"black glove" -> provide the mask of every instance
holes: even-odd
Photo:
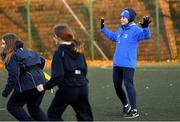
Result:
[[[41,56],[40,55],[41,64],[38,66],[42,69],[43,69],[45,65],[45,58]]]
[[[145,28],[149,26],[149,25],[152,21],[149,16],[144,16],[143,18],[143,22],[141,23],[140,21],[139,23],[143,29],[144,28]]]
[[[3,97],[7,98],[8,97],[8,93],[7,95],[3,90],[2,95]]]
[[[101,18],[101,29],[105,28],[104,27],[104,18]]]
[[[43,86],[45,90],[51,90],[52,88],[48,85],[47,84]]]

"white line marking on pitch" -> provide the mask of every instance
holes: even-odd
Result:
[[[6,108],[0,108],[0,111],[2,111],[6,110]]]

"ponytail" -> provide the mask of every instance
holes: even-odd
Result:
[[[73,40],[72,43],[74,46],[73,51],[78,55],[82,55],[83,53],[83,46],[81,42],[76,40]]]
[[[54,26],[53,29],[53,33],[56,40],[57,41],[63,42],[63,41],[67,42],[71,42],[72,43],[74,47],[73,46],[73,51],[74,51],[76,55],[82,55],[83,53],[83,46],[80,41],[75,40],[74,37],[75,39],[74,33],[71,29],[67,24],[58,24]]]

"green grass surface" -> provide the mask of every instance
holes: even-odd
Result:
[[[145,121],[162,121],[164,120],[169,121],[173,120],[174,121],[180,121],[180,65],[166,65],[146,66],[138,66],[135,73],[135,80],[134,78],[137,94],[137,104],[140,115],[140,117],[133,119],[125,119],[120,116],[120,112],[122,111],[122,107],[120,102],[115,93],[112,80],[112,67],[106,68],[89,68],[88,76],[90,83],[89,82],[90,104],[91,102],[94,118],[95,120],[112,121],[134,121],[132,120],[140,121],[144,120]],[[4,120],[8,121],[15,120],[6,110],[3,110],[6,105],[7,99],[0,97],[0,121]],[[42,105],[43,110],[46,112],[52,99],[54,95],[47,91],[43,100]],[[63,115],[64,120],[76,120],[74,112],[70,106],[66,110]],[[0,71],[0,91],[2,92],[3,87],[5,84],[7,76],[7,72],[3,70],[4,71]]]

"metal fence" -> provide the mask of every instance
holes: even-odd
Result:
[[[135,22],[137,23],[142,20],[143,15],[147,15],[151,16],[153,21],[150,26],[152,34],[152,39],[148,42],[144,42],[140,43],[138,50],[138,60],[148,60],[152,61],[169,60],[179,59],[180,42],[179,29],[180,24],[178,23],[179,17],[179,12],[178,8],[180,4],[179,0],[171,0],[167,1],[161,0],[96,0],[20,0],[13,0],[15,1],[7,0],[0,0],[0,35],[1,35],[7,32],[13,32],[19,35],[25,43],[25,46],[34,50],[48,58],[51,58],[53,52],[56,48],[52,39],[52,28],[55,24],[60,23],[65,23],[69,24],[76,34],[77,39],[83,42],[85,46],[85,52],[86,56],[90,59],[112,59],[114,51],[115,44],[109,41],[101,34],[100,29],[100,18],[104,16],[106,25],[110,30],[115,31],[119,27],[120,11],[128,7],[131,7],[135,9],[137,13],[137,16]]]

